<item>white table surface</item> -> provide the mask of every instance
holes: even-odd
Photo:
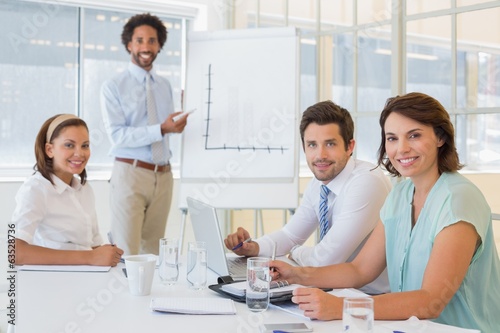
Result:
[[[156,270],[151,294],[147,296],[133,296],[129,293],[127,281],[122,271],[124,264],[120,264],[107,272],[53,272],[17,271],[16,333],[87,333],[110,333],[177,332],[258,333],[260,323],[308,322],[316,332],[342,333],[342,320],[322,322],[314,321],[273,308],[261,313],[253,313],[246,308],[246,304],[236,302],[237,315],[187,315],[158,313],[150,311],[150,300],[154,297],[223,297],[209,289],[195,291],[188,289],[185,279],[185,265],[181,265],[179,281],[176,286],[166,286],[161,284]],[[209,271],[209,284],[216,284],[216,275]],[[376,326],[385,323],[376,321]],[[386,331],[377,329],[376,333]]]
[[[154,297],[223,297],[209,289],[194,291],[189,289],[185,280],[185,265],[181,265],[179,281],[176,286],[166,286],[161,284],[156,270],[151,294],[147,296],[133,296],[129,293],[127,281],[122,271],[124,264],[120,264],[107,272],[50,272],[18,271],[17,292],[16,333],[24,333],[43,332],[47,333],[86,332],[98,333],[103,332],[135,333],[144,332],[241,332],[259,332],[258,326],[262,323],[297,322],[307,321],[300,317],[277,309],[269,309],[262,313],[253,313],[246,308],[246,304],[236,302],[237,315],[187,315],[156,313],[150,310],[150,300]],[[324,322],[310,321],[316,332],[341,332],[341,321]],[[215,284],[217,277],[209,271],[209,284]]]

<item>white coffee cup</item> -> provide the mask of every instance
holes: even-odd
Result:
[[[156,258],[149,256],[135,255],[137,256],[129,256],[125,258],[125,262],[130,293],[136,296],[143,296],[151,294],[151,288],[155,270],[156,262]]]

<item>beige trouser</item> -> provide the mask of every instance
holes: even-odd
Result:
[[[172,196],[173,178],[171,172],[156,173],[153,171],[131,165],[126,163],[115,161],[110,182],[110,194],[111,228],[116,245],[124,250],[125,255],[149,253],[159,254],[159,239],[164,237]]]

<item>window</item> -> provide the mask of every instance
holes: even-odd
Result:
[[[378,118],[387,98],[398,92],[422,91],[438,99],[448,109],[456,130],[456,139],[460,157],[467,170],[483,171],[500,170],[500,68],[500,20],[500,1],[476,0],[439,1],[424,0],[420,1],[350,0],[334,2],[326,0],[311,1],[285,0],[262,1],[255,0],[242,2],[236,8],[236,27],[293,25],[301,28],[302,39],[301,48],[301,110],[320,100],[331,99],[351,111],[355,122],[357,143],[354,154],[358,158],[375,162],[380,136]],[[315,73],[311,73],[311,64],[315,64]],[[482,22],[488,22],[487,30]],[[401,16],[401,21],[392,19]],[[402,33],[402,38],[397,38],[398,33]]]
[[[131,57],[121,42],[121,34],[123,26],[132,14],[126,13],[89,9],[83,9],[83,22],[82,44],[83,61],[81,63],[83,75],[81,96],[83,101],[81,115],[87,121],[90,131],[90,139],[92,146],[92,159],[89,168],[101,166],[108,167],[113,163],[108,154],[110,144],[103,124],[100,107],[100,89],[103,82],[108,79],[127,69]],[[168,34],[166,43],[154,62],[154,70],[160,75],[169,80],[172,86],[176,111],[181,109],[181,79],[183,22],[179,19],[160,17],[167,28]],[[171,163],[179,163],[179,157],[180,135],[172,135],[172,149],[174,154]]]
[[[0,20],[5,28],[1,33],[4,41],[0,58],[0,99],[0,145],[2,153],[0,168],[1,175],[27,176],[34,164],[34,141],[40,127],[47,118],[59,113],[74,113],[85,119],[89,127],[92,153],[88,168],[90,177],[96,173],[91,170],[103,169],[109,170],[112,162],[108,154],[110,144],[103,125],[100,107],[100,88],[102,83],[127,67],[130,57],[121,43],[120,37],[123,26],[132,13],[70,6],[50,3],[8,0],[0,2]],[[182,71],[184,58],[183,39],[186,34],[186,19],[158,15],[166,25],[168,32],[167,42],[155,61],[154,67],[158,74],[168,79],[172,85],[176,109],[180,110],[181,104]],[[173,165],[180,162],[180,135],[172,135]]]
[[[469,170],[498,170],[500,166],[500,36],[500,0],[417,1],[399,0],[348,0],[342,1],[320,0],[232,0],[221,12],[220,4],[206,3],[235,28],[268,27],[290,25],[300,28],[301,51],[300,110],[320,100],[331,99],[350,110],[356,123],[356,157],[375,162],[379,133],[378,116],[387,98],[398,92],[421,91],[437,98],[446,107],[454,121],[460,158]],[[93,156],[88,171],[110,167],[111,161],[107,154],[109,143],[101,121],[99,91],[102,81],[124,69],[130,57],[121,44],[119,37],[124,21],[131,16],[130,12],[97,8],[66,6],[58,2],[5,0],[0,3],[0,20],[7,28],[0,32],[4,42],[0,58],[0,148],[2,152],[0,176],[11,170],[28,172],[34,163],[33,148],[34,138],[42,122],[53,114],[67,112],[81,115],[90,126]],[[183,44],[189,20],[194,17],[171,10],[175,15],[160,15],[169,30],[167,43],[155,64],[156,69],[172,83],[176,100],[176,107],[180,107],[184,58]],[[174,170],[180,161],[180,135],[172,137],[173,164]],[[129,8],[135,3],[136,12],[144,10],[151,2],[130,1]],[[200,1],[183,1],[184,6]],[[155,6],[168,6],[159,0]],[[155,12],[169,13],[169,9]]]
[[[77,102],[77,85],[78,69],[76,65],[78,58],[78,9],[56,5],[21,3],[14,1],[5,1],[0,4],[0,20],[3,26],[11,29],[2,29],[3,45],[0,55],[1,89],[0,117],[1,135],[2,167],[32,167],[34,163],[34,145],[35,137],[40,127],[47,118],[58,113],[75,113]]]

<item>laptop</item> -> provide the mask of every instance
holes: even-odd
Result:
[[[207,250],[207,267],[220,276],[225,277],[229,276],[234,280],[246,280],[246,257],[232,256],[226,256],[225,247],[219,224],[216,208],[212,206],[191,197],[186,197],[187,205],[196,241],[205,241]]]

